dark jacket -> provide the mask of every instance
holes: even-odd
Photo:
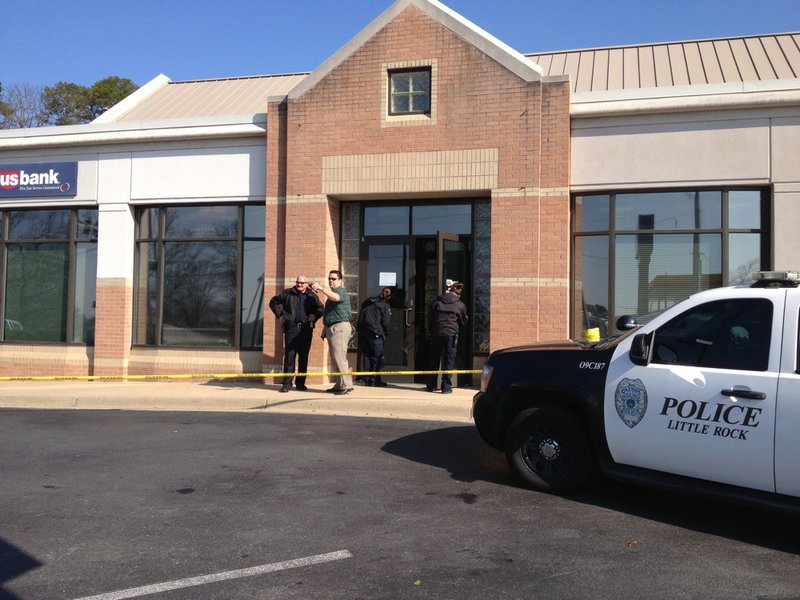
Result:
[[[362,303],[358,317],[357,324],[357,329],[360,335],[371,333],[385,338],[388,335],[390,323],[391,311],[388,301],[378,296],[374,296],[369,298]]]
[[[283,317],[284,321],[289,324],[300,321],[297,317],[301,299],[301,295],[294,286],[284,290],[272,298],[269,302],[269,308],[274,313],[277,318]],[[323,305],[315,293],[308,291],[305,295],[305,302],[304,307],[307,318],[313,316],[317,319],[321,317],[323,313]]]
[[[444,336],[454,336],[458,334],[460,326],[465,324],[468,320],[467,309],[465,305],[455,293],[447,292],[438,297],[435,302],[431,305],[429,316],[429,327],[430,335],[435,337]]]

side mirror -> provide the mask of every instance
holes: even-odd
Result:
[[[642,366],[647,365],[648,361],[649,348],[648,345],[648,335],[643,333],[634,335],[629,353],[630,360],[635,364]]]
[[[616,329],[620,331],[627,331],[635,328],[639,326],[634,316],[628,315],[622,315],[617,319],[616,324]]]

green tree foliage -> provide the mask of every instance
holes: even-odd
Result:
[[[139,88],[132,80],[115,76],[110,76],[95,82],[92,86],[86,87],[74,83],[59,81],[55,85],[38,88],[27,85],[11,85],[5,93],[0,84],[0,129],[35,127],[47,125],[71,125],[88,123]]]
[[[88,88],[72,83],[60,81],[53,86],[45,87],[42,96],[44,106],[50,117],[50,123],[54,125],[74,125],[88,122],[93,119],[89,106]]]
[[[94,83],[88,90],[88,101],[87,106],[91,114],[93,119],[99,116],[114,105],[128,96],[139,88],[132,80],[115,76],[110,76]]]

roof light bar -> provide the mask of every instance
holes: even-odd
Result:
[[[758,271],[752,273],[754,281],[751,287],[797,287],[800,283],[800,274],[796,271]]]

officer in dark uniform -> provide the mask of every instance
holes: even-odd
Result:
[[[359,347],[362,353],[364,362],[364,370],[377,373],[382,367],[384,351],[384,342],[389,331],[391,312],[389,303],[393,291],[388,287],[384,287],[379,295],[369,298],[362,303],[359,314],[357,324]],[[380,375],[368,375],[363,379],[366,386],[384,387],[388,384],[383,382]]]
[[[316,294],[309,290],[308,282],[305,275],[301,274],[297,276],[295,286],[287,289],[274,296],[269,302],[269,307],[278,319],[282,325],[284,334],[284,352],[283,373],[294,373],[297,360],[299,373],[306,373],[308,366],[308,357],[312,340],[312,334],[316,320],[323,315],[323,306]],[[303,375],[295,377],[295,386],[297,390],[302,391],[308,390],[305,384],[307,378]],[[284,393],[290,391],[292,384],[292,376],[285,376],[280,391]]]
[[[459,328],[467,322],[468,318],[466,305],[460,299],[464,285],[460,282],[451,282],[445,293],[441,294],[431,306],[429,316],[429,330],[431,338],[431,370],[439,370],[440,362],[442,370],[448,371],[454,369]],[[441,381],[441,391],[446,394],[452,392],[452,379],[451,374],[442,374]],[[426,387],[427,391],[434,392],[436,387],[437,375],[430,375]]]

